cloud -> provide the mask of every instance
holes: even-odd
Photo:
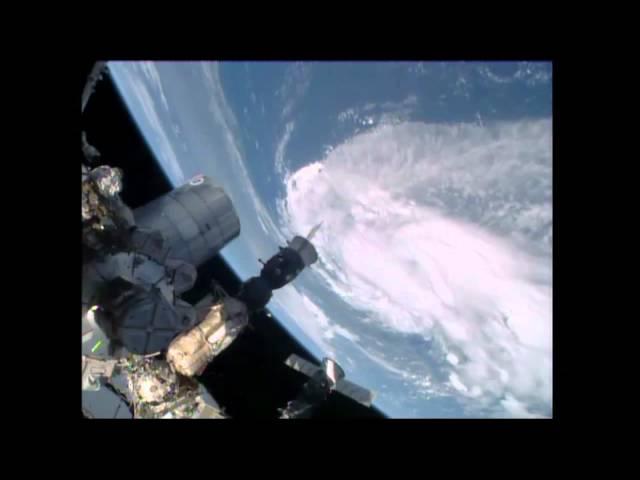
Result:
[[[395,102],[388,101],[380,104],[370,103],[365,104],[362,108],[350,108],[340,112],[337,116],[338,122],[344,123],[348,123],[365,128],[370,127],[376,124],[398,124],[408,120],[418,104],[418,99],[416,95],[408,95],[403,101]]]
[[[256,190],[245,165],[246,160],[243,151],[238,132],[238,122],[226,99],[219,75],[219,64],[202,63],[201,67],[211,96],[209,104],[209,109],[219,127],[224,134],[224,143],[229,159],[254,207],[245,214],[255,214],[259,224],[268,237],[284,243],[284,237],[278,229]],[[258,242],[253,242],[254,254],[259,255]],[[251,224],[245,216],[242,225]]]
[[[357,335],[344,328],[343,328],[339,325],[332,325],[331,327],[331,331],[336,335],[338,335],[343,337],[352,342],[358,342],[360,339]]]
[[[129,91],[130,106],[134,106],[142,116],[138,121],[144,120],[150,129],[152,137],[150,144],[151,148],[163,164],[167,165],[167,173],[174,184],[184,183],[185,177],[176,154],[173,148],[173,144],[167,135],[154,100],[149,91],[149,86],[140,76],[137,71],[144,71],[147,79],[159,82],[155,69],[150,70],[148,66],[144,68],[137,63],[131,62],[109,62],[110,71],[119,88]]]
[[[528,410],[526,405],[519,401],[511,395],[507,394],[504,399],[500,403],[504,408],[507,416],[519,418],[543,418],[543,416],[538,414],[533,413]]]
[[[408,375],[405,369],[399,368],[394,365],[394,364],[383,359],[378,356],[371,353],[368,348],[363,347],[361,344],[357,344],[358,350],[371,360],[381,366],[386,370],[402,377],[406,378]]]
[[[489,85],[501,86],[517,83],[525,83],[529,88],[549,84],[552,78],[551,66],[549,62],[525,62],[517,63],[518,69],[513,75],[502,75],[497,73],[495,68],[491,63],[477,62],[461,62],[454,64],[446,62],[427,62],[409,63],[408,72],[412,75],[420,77],[427,76],[441,81],[446,79],[452,87],[452,94],[469,98],[474,82],[478,80]]]
[[[282,114],[283,119],[289,117],[292,113],[297,104],[307,91],[311,81],[311,72],[312,64],[304,62],[294,62],[289,65],[286,70],[283,84],[276,94],[285,102]]]
[[[495,73],[489,66],[483,65],[477,67],[477,71],[480,76],[498,84],[509,84],[515,82],[522,82],[531,87],[544,84],[548,84],[551,80],[552,75],[550,69],[550,64],[543,62],[519,62],[517,71],[512,76],[502,76]]]
[[[520,62],[518,70],[513,77],[516,79],[523,80],[530,86],[535,86],[541,84],[546,84],[550,82],[552,77],[551,71],[549,63],[525,62]]]
[[[381,127],[355,137],[330,151],[323,160],[286,175],[286,195],[278,205],[284,230],[306,231],[321,218],[323,226],[314,241],[321,257],[314,270],[328,289],[353,308],[394,332],[431,336],[444,345],[440,368],[445,374],[432,391],[450,391],[471,405],[501,405],[503,413],[528,416],[521,404],[549,416],[551,405],[551,249],[538,249],[541,231],[551,238],[551,163],[550,120],[495,124],[483,128],[468,124],[432,125],[413,123]],[[396,370],[402,370],[424,385],[425,373],[409,370],[404,359],[383,359]]]
[[[155,66],[154,62],[147,61],[138,63],[138,65],[142,70],[144,75],[154,88],[156,92],[160,97],[163,105],[166,111],[169,112],[170,111],[168,103],[162,87],[162,83],[160,79],[160,76]]]
[[[276,150],[275,161],[275,168],[277,173],[284,177],[285,171],[285,158],[286,149],[290,139],[295,126],[294,122],[288,122],[285,127],[285,131],[282,138],[279,142]]]
[[[514,79],[513,77],[501,76],[496,74],[487,66],[482,66],[478,68],[479,74],[484,77],[496,83],[502,84],[511,83]]]
[[[274,292],[274,296],[271,303],[289,316],[307,336],[314,342],[316,347],[320,349],[323,355],[327,355],[339,361],[344,353],[334,348],[332,342],[338,335],[350,341],[354,346],[360,340],[359,336],[329,319],[327,313],[296,283],[288,285]]]
[[[315,346],[321,350],[324,355],[335,357],[335,352],[328,340],[331,335],[326,335],[331,323],[323,310],[319,307],[305,294],[300,291],[296,284],[289,284],[284,287],[275,291],[270,304],[286,314],[315,344]]]

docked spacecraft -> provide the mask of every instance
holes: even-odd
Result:
[[[281,419],[309,418],[317,407],[325,401],[332,392],[337,392],[367,407],[371,406],[375,395],[370,391],[345,379],[345,372],[335,360],[325,357],[319,366],[311,363],[295,354],[291,354],[286,361],[286,365],[308,377],[307,381],[303,386],[296,398],[287,403],[286,407],[281,410]]]

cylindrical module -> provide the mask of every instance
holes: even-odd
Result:
[[[303,262],[305,267],[310,266],[318,260],[318,254],[315,248],[311,242],[307,239],[303,237],[295,236],[289,243],[289,247],[297,252],[300,256]],[[311,235],[315,233],[312,229]],[[320,227],[318,225],[316,228]]]
[[[212,258],[226,245],[240,234],[240,222],[232,202],[222,187],[215,184],[210,178],[198,175],[185,184],[139,208],[134,211],[136,225],[159,231],[164,237],[170,250],[169,257],[187,262],[197,266]]]
[[[180,374],[187,377],[201,374],[212,359],[228,346],[238,335],[248,323],[248,314],[246,306],[240,301],[229,296],[223,301],[211,306],[203,321],[190,330],[182,333],[170,343],[166,356],[167,362]]]

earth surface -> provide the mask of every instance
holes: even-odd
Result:
[[[341,364],[350,379],[377,392],[374,404],[391,417],[520,417],[550,417],[552,413],[552,71],[551,63],[513,62],[478,63],[447,62],[109,62],[110,75],[171,184],[178,186],[200,172],[216,179],[230,195],[241,220],[241,235],[220,252],[242,280],[259,273],[260,265],[296,234],[306,235],[315,224],[323,223],[314,240],[320,260],[285,288],[276,291],[268,309],[315,357],[331,356]]]

